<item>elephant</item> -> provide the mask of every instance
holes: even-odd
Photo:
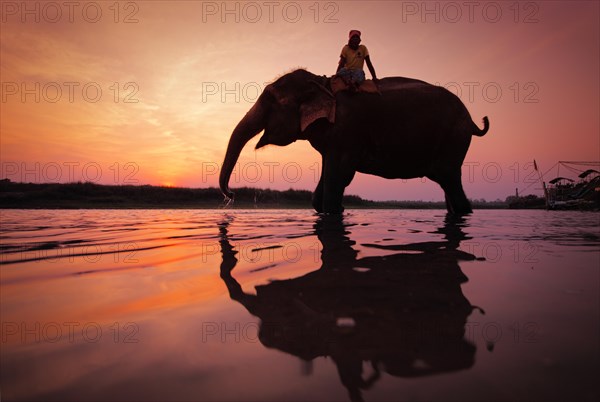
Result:
[[[366,93],[344,90],[333,93],[329,90],[330,77],[316,75],[304,69],[299,69],[282,76],[265,88],[253,106],[236,126],[230,137],[219,178],[219,186],[226,199],[233,199],[234,194],[229,188],[229,180],[240,153],[248,141],[265,130],[255,149],[269,144],[284,146],[301,139],[306,140],[321,154],[322,160],[320,180],[313,194],[312,205],[318,213],[338,214],[343,211],[342,200],[345,189],[351,182],[356,172],[371,174],[390,179],[426,177],[440,185],[444,192],[448,212],[460,215],[472,213],[471,205],[464,192],[461,180],[461,167],[473,135],[484,136],[490,128],[487,116],[483,118],[484,128],[480,129],[473,121],[467,109],[457,96],[444,88],[415,79],[400,77],[387,77],[377,81],[378,92]]]

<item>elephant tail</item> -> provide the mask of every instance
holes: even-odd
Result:
[[[486,116],[484,117],[483,118],[484,127],[485,128],[481,129],[474,123],[473,124],[475,131],[473,132],[473,136],[474,135],[481,137],[485,135],[488,132],[489,128],[489,121],[487,116]]]

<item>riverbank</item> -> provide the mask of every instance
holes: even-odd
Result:
[[[2,181],[0,185],[0,208],[13,209],[162,209],[204,209],[224,206],[223,196],[218,188],[198,188],[168,187],[144,185],[102,185],[89,182],[63,183],[21,183]],[[258,208],[268,209],[277,208],[312,209],[311,200],[312,192],[307,190],[298,190],[290,189],[284,191],[245,187],[235,189],[235,201],[226,206],[235,209]],[[445,209],[445,203],[441,201],[377,201],[367,200],[355,195],[345,195],[344,200],[344,207],[355,209]],[[475,209],[506,209],[509,205],[501,201],[489,202],[481,200],[472,202]]]

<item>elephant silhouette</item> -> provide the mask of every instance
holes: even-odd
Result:
[[[444,240],[428,242],[384,246],[368,244],[362,246],[397,251],[392,255],[359,258],[347,231],[350,227],[341,216],[327,215],[318,217],[314,226],[315,233],[322,244],[321,268],[297,278],[277,281],[256,287],[256,295],[246,293],[231,273],[237,263],[236,252],[230,243],[228,233],[230,220],[224,220],[219,224],[222,259],[220,274],[229,292],[230,298],[242,304],[248,312],[260,319],[258,338],[265,347],[278,349],[304,360],[309,368],[311,360],[326,355],[335,363],[342,383],[353,401],[362,401],[362,390],[371,388],[379,378],[382,370],[393,376],[404,377],[416,377],[467,369],[474,365],[476,346],[465,337],[465,323],[474,308],[461,291],[461,284],[468,280],[459,267],[458,262],[476,259],[474,255],[458,250],[459,242],[468,238],[462,229],[464,218],[448,215],[444,226],[436,231],[444,235]],[[370,362],[373,371],[365,378],[362,362]]]
[[[230,178],[244,146],[254,137],[264,131],[257,145],[257,149],[267,145],[286,146],[298,140],[306,140],[321,154],[321,176],[313,195],[313,206],[317,212],[338,214],[343,211],[342,201],[345,189],[352,181],[356,172],[374,175],[390,179],[426,177],[439,185],[444,192],[448,211],[458,215],[469,214],[472,209],[463,189],[461,177],[461,168],[473,136],[485,136],[490,126],[487,116],[483,118],[483,128],[479,128],[473,121],[466,107],[458,97],[444,88],[419,80],[403,77],[388,77],[377,81],[378,93],[353,93],[347,90],[331,93],[331,78],[316,75],[301,69],[284,75],[266,87],[253,106],[235,127],[230,137],[219,178],[219,186],[226,199],[231,200],[235,196],[229,187]]]

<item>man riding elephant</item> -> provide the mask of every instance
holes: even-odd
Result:
[[[350,30],[348,44],[342,48],[336,74],[337,76],[341,77],[351,90],[356,89],[365,81],[365,74],[363,70],[365,60],[369,70],[374,81],[377,81],[376,73],[370,58],[368,50],[365,45],[360,45],[361,39],[361,32],[357,30]]]

